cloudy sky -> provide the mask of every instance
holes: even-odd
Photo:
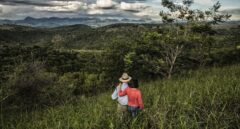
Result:
[[[129,19],[144,19],[159,20],[158,12],[164,8],[161,5],[161,0],[0,0],[0,19],[23,19],[28,16],[37,18],[46,17],[72,17],[70,18],[79,17],[98,17],[102,18]],[[222,10],[235,9],[240,9],[240,0],[219,0],[222,4]],[[203,9],[209,8],[217,0],[195,0],[194,8],[198,8]],[[238,14],[234,14],[233,19],[240,19],[240,17]],[[173,0],[176,2],[180,2],[182,0]]]

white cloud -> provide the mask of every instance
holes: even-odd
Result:
[[[61,12],[76,11],[80,10],[81,9],[87,9],[87,7],[86,3],[85,3],[78,1],[52,1],[50,2],[49,3],[55,6],[38,6],[34,7],[36,10],[41,11],[46,11]]]
[[[130,3],[122,2],[121,1],[119,9],[120,8],[121,10],[130,11],[140,11],[147,8],[149,6],[144,5],[146,4],[140,3]]]
[[[177,1],[173,3],[180,6],[181,6],[185,5],[181,2]]]
[[[231,18],[229,19],[234,20],[240,20],[240,15],[239,14],[237,15],[238,14],[233,14]]]
[[[98,14],[104,14],[104,11],[99,9],[94,10],[96,9],[87,11],[87,14],[91,15]]]
[[[223,6],[219,9],[222,10],[223,10],[236,9],[240,7],[232,6]]]
[[[214,4],[216,1],[214,0],[194,0],[195,3],[202,5],[210,6]]]
[[[139,12],[133,14],[138,17],[149,17],[154,20],[159,20],[160,18],[159,14],[158,16],[159,12],[158,11],[150,8],[146,8],[148,9],[145,9]]]
[[[108,11],[104,9],[114,9],[116,7],[117,3],[111,0],[97,0],[96,3],[92,4],[89,4],[87,8],[88,8],[87,10],[87,14],[91,15],[98,14],[104,14],[108,12]]]
[[[217,1],[215,0],[194,0],[194,4],[196,4],[204,6],[211,6]],[[174,4],[176,4],[182,6],[183,5],[183,1],[181,0],[175,0]]]
[[[101,15],[106,13],[106,10],[103,9],[112,9],[116,7],[117,3],[111,0],[97,0],[96,3],[92,4],[89,4],[87,7],[87,14],[92,15],[99,14]]]
[[[93,10],[99,9],[97,6],[97,4],[90,4],[89,6],[88,4],[88,9]]]
[[[90,4],[88,7],[91,9],[98,9],[96,8],[100,9],[103,9],[114,8],[117,3],[111,0],[97,0],[95,4]]]

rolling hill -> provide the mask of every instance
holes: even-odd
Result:
[[[20,44],[30,46],[37,45],[42,46],[46,45],[50,45],[57,42],[59,43],[60,47],[69,48],[101,48],[105,44],[111,41],[116,38],[124,38],[130,42],[133,40],[133,37],[138,37],[142,33],[150,29],[158,27],[156,25],[152,25],[130,24],[116,24],[97,28],[93,28],[89,26],[85,25],[76,25],[66,26],[51,28],[38,28],[25,26],[15,25],[11,25],[8,24],[4,25],[0,25],[0,45],[13,45]]]
[[[137,24],[124,23],[120,24],[114,24],[96,28],[93,28],[89,26],[81,24],[75,25],[55,27],[53,28],[41,28],[25,26],[8,24],[0,25],[0,45],[14,45],[19,44],[28,46],[32,46],[36,45],[41,46],[49,46],[54,45],[60,48],[88,49],[101,49],[110,42],[121,39],[124,39],[125,42],[133,43],[144,33],[150,31],[155,31],[161,29],[162,24]],[[226,35],[231,34],[238,34],[239,30],[239,22],[226,22],[228,23],[221,24],[214,27],[216,29],[218,29],[218,34],[222,34]]]

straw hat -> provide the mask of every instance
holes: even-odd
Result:
[[[126,73],[123,73],[121,78],[119,78],[119,81],[125,83],[129,82],[132,78]]]

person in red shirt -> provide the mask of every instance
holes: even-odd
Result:
[[[138,110],[140,110],[144,108],[142,99],[141,92],[139,89],[137,89],[139,85],[138,84],[138,80],[134,79],[133,80],[129,82],[129,87],[127,87],[124,91],[120,90],[118,94],[120,95],[118,96],[122,96],[127,95],[128,97],[128,110],[133,117],[135,117],[137,114]]]

